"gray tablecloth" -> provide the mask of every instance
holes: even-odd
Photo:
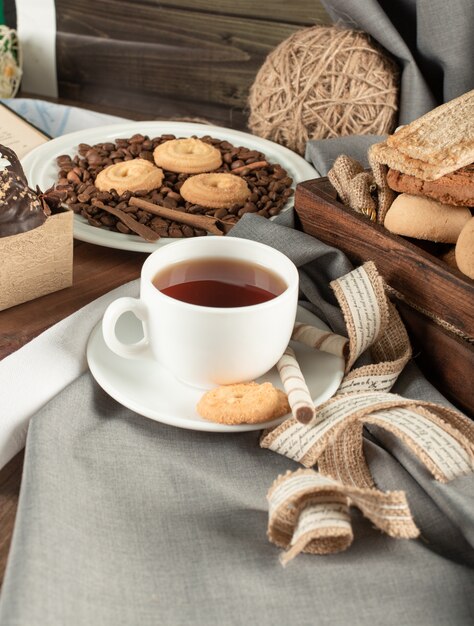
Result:
[[[346,552],[328,556],[301,555],[285,569],[278,563],[279,550],[266,539],[267,511],[265,493],[278,474],[297,467],[294,462],[258,446],[258,433],[227,435],[182,430],[141,417],[113,401],[86,372],[33,417],[28,436],[22,487],[13,542],[0,604],[1,626],[116,626],[168,624],[173,625],[319,624],[441,626],[470,624],[474,616],[473,577],[473,476],[459,478],[447,485],[436,483],[401,444],[375,429],[366,435],[365,451],[378,485],[384,489],[405,489],[422,536],[417,540],[393,540],[379,532],[357,512],[353,511],[354,543]],[[341,329],[342,319],[328,287],[329,280],[351,269],[347,259],[338,251],[284,225],[248,215],[232,233],[266,242],[286,252],[300,266],[303,295],[315,304],[313,309],[335,329]],[[410,363],[397,384],[397,391],[407,396],[444,401]],[[279,220],[291,226],[290,214]]]

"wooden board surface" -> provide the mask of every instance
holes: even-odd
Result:
[[[214,123],[241,129],[246,129],[248,92],[258,70],[268,53],[295,31],[305,26],[329,23],[329,18],[318,0],[297,0],[291,3],[280,0],[270,3],[256,3],[248,0],[231,3],[214,2],[210,0],[159,2],[139,0],[56,0],[57,28],[57,57],[59,97],[97,105],[112,104],[119,108],[144,113],[151,119],[159,117],[202,117]]]

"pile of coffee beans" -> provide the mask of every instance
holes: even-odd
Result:
[[[162,237],[178,238],[205,235],[207,231],[157,216],[129,204],[131,196],[139,197],[168,208],[195,214],[212,216],[234,224],[246,213],[255,213],[268,218],[278,214],[293,193],[292,180],[285,169],[278,164],[267,163],[264,153],[243,147],[235,147],[230,142],[206,136],[199,138],[221,150],[223,165],[215,172],[233,172],[245,179],[251,191],[251,195],[245,205],[234,206],[228,209],[211,209],[185,201],[180,194],[180,188],[190,174],[178,174],[164,170],[164,179],[161,188],[150,192],[143,191],[125,192],[120,195],[113,190],[109,192],[99,191],[94,185],[95,178],[101,170],[112,164],[138,158],[146,159],[153,162],[153,150],[162,143],[177,137],[168,133],[152,139],[139,133],[129,138],[116,139],[114,143],[109,142],[92,145],[81,143],[76,156],[62,155],[56,159],[59,169],[58,180],[52,192],[60,195],[61,199],[77,214],[81,215],[93,226],[127,234],[131,233],[128,227],[115,216],[104,210],[104,206],[114,207],[130,215],[156,232]],[[252,164],[262,163],[260,167],[251,168]]]

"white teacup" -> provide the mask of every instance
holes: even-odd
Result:
[[[103,319],[102,328],[106,345],[119,356],[127,358],[154,358],[173,373],[177,378],[190,385],[203,388],[252,380],[266,373],[275,365],[288,345],[295,321],[298,295],[298,273],[294,264],[283,254],[267,245],[235,237],[204,237],[184,240],[166,245],[151,254],[142,266],[139,298],[120,298],[109,305]],[[153,280],[175,264],[197,264],[201,259],[230,260],[220,264],[245,262],[262,268],[278,278],[283,289],[281,293],[264,302],[247,306],[233,306],[229,308],[191,304],[165,294],[153,285]],[[144,337],[135,344],[125,344],[118,339],[115,328],[119,317],[130,310],[142,321]]]

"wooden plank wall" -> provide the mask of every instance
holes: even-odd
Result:
[[[317,0],[280,0],[257,2],[253,0],[176,0],[172,2],[160,2],[156,0],[56,0],[57,22],[57,56],[59,91],[60,98],[99,107],[134,112],[150,119],[191,117],[205,119],[213,123],[240,129],[246,129],[248,91],[258,70],[269,52],[296,30],[310,25],[329,23],[329,18]]]

